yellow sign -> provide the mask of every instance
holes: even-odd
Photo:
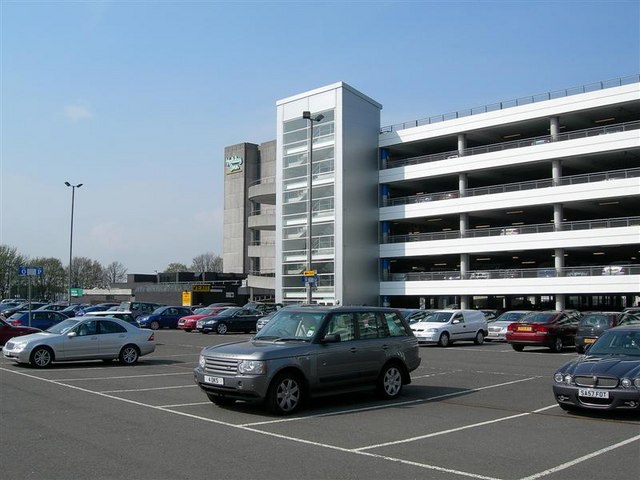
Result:
[[[192,302],[192,295],[191,291],[186,291],[186,290],[182,292],[182,305],[185,306],[191,306]]]
[[[315,270],[305,270],[303,273],[304,276],[307,277],[315,276],[317,273],[317,271]]]
[[[211,285],[209,284],[195,284],[197,285],[192,285],[192,291],[195,292],[210,292],[211,290]]]

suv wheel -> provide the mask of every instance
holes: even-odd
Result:
[[[303,386],[299,376],[293,373],[286,373],[286,372],[276,376],[271,385],[267,397],[267,405],[272,412],[279,415],[288,415],[293,413],[300,408],[303,398]]]
[[[392,399],[396,398],[400,395],[402,388],[402,373],[399,367],[395,364],[389,364],[384,367],[378,378],[377,387],[379,394],[386,399]]]

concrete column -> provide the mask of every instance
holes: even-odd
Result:
[[[550,120],[550,133],[552,141],[556,141],[559,133],[559,117],[551,117]]]
[[[467,147],[467,144],[466,135],[462,133],[458,135],[458,154],[460,157],[464,156],[464,152]]]
[[[556,270],[558,276],[563,276],[564,264],[564,249],[560,248],[556,248],[554,252],[555,255],[554,260],[554,266]],[[555,294],[555,306],[556,310],[561,310],[565,308],[565,301],[566,299],[564,294]]]
[[[464,295],[460,297],[460,308],[463,309],[470,309],[471,307],[471,297],[467,295]]]
[[[562,230],[563,214],[563,205],[561,204],[554,204],[553,207],[554,209],[553,214],[554,230],[558,231]]]
[[[460,268],[461,278],[465,279],[467,275],[467,273],[469,269],[469,254],[464,253],[460,255]]]
[[[459,221],[459,229],[461,237],[464,238],[468,229],[469,221],[468,213],[465,212],[460,214]]]
[[[381,148],[380,151],[380,159],[381,169],[385,169],[388,168],[389,151],[385,148]]]
[[[468,187],[468,177],[467,173],[460,173],[459,176],[459,193],[460,197],[464,197],[466,195],[466,191]]]
[[[553,186],[557,186],[560,185],[560,181],[562,176],[562,168],[561,161],[556,159],[552,161],[552,182]]]

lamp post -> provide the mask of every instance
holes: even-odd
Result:
[[[302,118],[308,120],[308,154],[307,177],[308,200],[307,219],[307,266],[307,273],[312,270],[312,189],[312,179],[313,175],[312,166],[313,134],[313,123],[321,121],[324,117],[321,113],[312,118],[310,111],[303,111]],[[312,304],[312,288],[311,277],[305,276],[306,284],[306,304]]]
[[[74,204],[75,196],[75,189],[82,187],[82,184],[73,185],[66,180],[65,185],[72,188],[71,213],[70,231],[69,254],[69,262],[68,285],[68,293],[67,298],[70,305],[71,303],[72,274],[72,257],[73,235]]]

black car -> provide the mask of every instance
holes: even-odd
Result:
[[[640,411],[640,324],[615,327],[607,330],[587,349],[585,354],[561,366],[554,375],[553,393],[560,407],[565,410],[586,409],[611,410],[615,409]]]
[[[25,302],[10,308],[2,308],[0,314],[7,319],[12,315],[17,312],[24,311],[28,311],[30,307],[29,306],[29,302]],[[35,310],[45,305],[45,302],[31,302],[31,310]]]
[[[594,343],[601,334],[606,330],[628,322],[640,321],[640,317],[631,313],[617,312],[585,312],[578,325],[575,339],[576,351],[579,353],[584,353],[585,348],[589,345]]]
[[[219,334],[225,334],[230,331],[241,331],[247,333],[257,330],[256,325],[257,320],[265,315],[265,313],[252,309],[240,307],[230,307],[217,315],[208,317],[198,320],[196,329],[202,333],[209,333],[214,331]]]

